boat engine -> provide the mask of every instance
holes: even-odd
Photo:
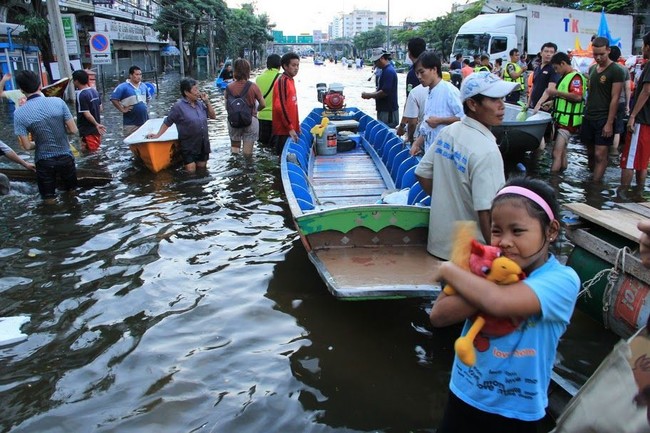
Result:
[[[329,89],[324,83],[317,83],[317,93],[318,101],[323,103],[323,108],[330,110],[339,110],[345,107],[345,97],[343,94],[343,85],[339,83],[333,83],[329,85]]]

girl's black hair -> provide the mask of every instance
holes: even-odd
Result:
[[[547,203],[556,219],[559,219],[559,207],[555,191],[549,184],[541,180],[523,176],[513,176],[508,180],[504,186],[518,186],[529,190],[537,194]],[[542,227],[548,227],[551,222],[547,214],[538,204],[531,200],[519,195],[506,193],[498,196],[493,200],[492,207],[504,199],[511,199],[517,197],[522,198],[528,210],[530,215],[536,218],[542,223]]]

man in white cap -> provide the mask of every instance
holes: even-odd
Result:
[[[397,74],[390,60],[390,53],[383,51],[370,58],[376,69],[382,73],[378,74],[376,92],[362,92],[361,97],[364,99],[376,99],[377,120],[381,121],[391,128],[396,128],[400,120],[399,115]]]
[[[477,240],[489,244],[491,231],[490,222],[490,211],[492,199],[505,182],[503,160],[495,138],[489,128],[502,124],[505,108],[503,98],[517,87],[519,83],[503,81],[494,74],[484,71],[470,74],[461,84],[460,95],[465,116],[461,120],[446,127],[441,131],[418,165],[415,172],[420,183],[425,191],[431,195],[431,209],[427,251],[431,254],[445,260],[450,259],[450,254],[455,221],[476,220],[480,230],[476,235]]]

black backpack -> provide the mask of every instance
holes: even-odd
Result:
[[[250,106],[249,106],[244,98],[253,82],[248,81],[245,86],[241,94],[237,96],[231,94],[228,88],[226,88],[228,121],[233,128],[241,128],[250,126],[252,122],[252,111]],[[233,99],[229,98],[229,94]]]

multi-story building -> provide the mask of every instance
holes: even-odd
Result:
[[[380,25],[386,26],[388,22],[387,17],[387,12],[383,11],[356,10],[347,14],[341,14],[334,17],[329,29],[331,39],[354,38],[357,34],[369,31]]]

